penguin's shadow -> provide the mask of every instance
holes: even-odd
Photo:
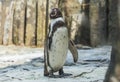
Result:
[[[65,73],[62,75],[51,75],[47,77],[52,78],[68,78],[73,75],[69,73]]]

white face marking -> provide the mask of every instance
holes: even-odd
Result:
[[[51,23],[49,24],[51,24],[50,28],[51,30],[50,29],[49,38],[51,36],[53,29],[53,25],[58,21],[63,21],[64,23],[64,19],[61,17],[55,19],[51,19]]]

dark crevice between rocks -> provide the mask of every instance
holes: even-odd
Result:
[[[106,40],[108,40],[109,34],[109,0],[106,0]]]
[[[25,19],[24,24],[24,45],[26,41],[25,42],[26,34],[26,29],[27,17],[27,2],[24,3],[26,3],[25,8],[25,12],[24,21]]]
[[[38,1],[36,1],[36,18],[35,31],[35,46],[37,46],[37,29],[38,25],[37,27],[38,23],[38,19],[37,21],[38,17]]]
[[[14,39],[14,29],[15,31],[14,24],[14,20],[15,12],[15,8],[13,11],[13,24],[12,28],[13,26],[12,30],[13,34],[12,32],[12,41],[14,45],[15,43],[13,37]]]

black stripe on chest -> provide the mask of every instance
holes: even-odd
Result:
[[[53,36],[55,31],[59,28],[65,28],[66,26],[64,22],[62,21],[58,21],[53,25],[52,29],[53,28],[51,36],[49,36],[49,51],[51,49],[52,39]],[[50,29],[49,27],[50,31],[52,30]],[[49,31],[49,33],[50,33],[50,32]]]

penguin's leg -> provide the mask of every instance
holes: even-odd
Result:
[[[64,75],[63,66],[59,71],[59,75]]]
[[[73,74],[65,73],[64,74],[63,68],[63,66],[59,71],[59,73],[60,77],[71,76]]]
[[[48,66],[47,61],[47,55],[44,55],[44,76],[49,76]]]
[[[44,66],[44,76],[49,76],[49,73],[47,67],[48,67],[45,61]]]
[[[49,76],[54,76],[53,70],[50,70]]]
[[[46,63],[46,66],[44,66],[44,76],[51,77],[55,78],[53,77],[55,77],[54,72]]]
[[[49,77],[54,78],[59,78],[59,76],[55,75],[54,74],[53,70],[50,70],[50,72]]]

